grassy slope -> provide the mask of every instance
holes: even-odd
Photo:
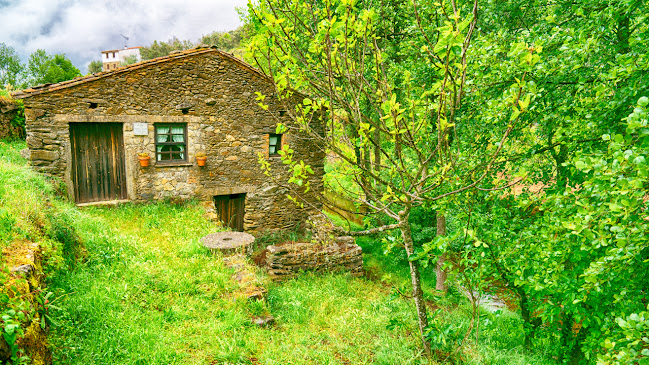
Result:
[[[231,271],[222,265],[220,259],[209,254],[198,244],[198,237],[218,229],[201,219],[202,209],[193,205],[181,208],[160,204],[84,209],[79,215],[90,219],[75,222],[87,243],[90,255],[87,263],[57,278],[53,284],[57,295],[63,295],[56,305],[64,309],[57,313],[52,339],[56,358],[60,363],[83,364],[166,364],[171,363],[194,364],[394,364],[427,363],[419,357],[415,314],[410,301],[392,294],[391,287],[407,282],[407,272],[395,270],[383,281],[352,278],[346,275],[316,276],[309,275],[281,284],[270,284],[267,303],[249,302],[236,296],[237,286],[230,278]],[[523,355],[520,322],[513,314],[487,315],[492,323],[484,326],[479,347],[469,346],[467,357],[469,364],[545,364],[542,359]],[[372,265],[397,268],[366,241],[361,242],[371,254],[365,258]],[[461,305],[458,310],[441,312],[440,322],[466,324],[468,320]],[[250,323],[250,317],[270,313],[278,320],[273,329],[258,328]]]
[[[56,359],[61,363],[84,364],[152,364],[183,363],[200,364],[223,363],[299,364],[419,363],[413,313],[408,300],[392,300],[382,287],[370,281],[341,275],[318,277],[308,275],[283,284],[270,284],[267,303],[255,303],[236,296],[237,286],[230,278],[232,272],[223,266],[220,259],[207,253],[198,243],[199,237],[217,229],[204,220],[199,206],[178,207],[162,204],[83,209],[76,222],[77,230],[86,241],[89,253],[88,263],[55,278],[52,288],[60,298],[54,304],[62,308],[55,316],[52,339]],[[278,323],[273,329],[259,328],[250,323],[250,317],[270,312]],[[386,331],[390,319],[397,317],[409,325]]]
[[[395,289],[408,290],[408,273],[403,261],[383,255],[382,248],[370,239],[360,240],[365,252],[366,265],[375,274],[372,280],[341,275],[314,276],[306,274],[295,280],[280,284],[268,283],[267,302],[249,302],[237,295],[239,288],[231,278],[232,272],[199,245],[197,238],[219,229],[202,218],[203,211],[196,205],[177,207],[168,204],[126,205],[115,208],[87,208],[80,210],[68,204],[48,199],[53,190],[44,180],[31,172],[17,153],[25,144],[0,142],[0,211],[14,223],[1,233],[15,240],[40,234],[33,227],[41,226],[66,247],[65,242],[82,241],[87,251],[84,259],[69,269],[58,272],[49,284],[52,295],[50,338],[56,364],[69,364],[411,364],[427,363],[420,356],[414,309],[410,300],[394,294]],[[490,322],[484,325],[478,345],[468,345],[465,358],[471,364],[548,364],[542,357],[523,355],[520,321],[514,314],[485,315]],[[436,320],[442,324],[467,325],[466,304],[456,297],[452,309],[440,312]],[[250,323],[250,317],[271,313],[278,322],[272,329],[260,328]],[[44,206],[55,204],[56,217],[46,216]],[[429,285],[433,283],[434,273],[424,270],[424,280]],[[427,298],[435,300],[427,289]]]
[[[46,225],[45,206],[46,201],[52,194],[52,188],[45,180],[27,168],[27,161],[19,155],[19,151],[25,147],[25,143],[20,141],[0,141],[0,251],[14,242],[28,240],[37,240],[41,233],[41,228]]]

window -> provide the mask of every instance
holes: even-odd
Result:
[[[187,157],[186,148],[187,144],[186,139],[186,124],[156,124],[155,129],[156,151],[157,161],[164,162],[183,162],[187,161]]]
[[[269,134],[269,156],[278,156],[279,154],[278,153],[280,149],[281,151],[281,139],[282,135],[280,134]]]

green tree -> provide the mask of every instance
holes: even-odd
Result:
[[[165,42],[160,42],[154,41],[151,45],[144,47],[140,48],[140,53],[143,60],[146,60],[164,56],[167,56],[170,52],[178,50],[186,50],[192,48],[196,46],[190,41],[186,40],[181,41],[177,37],[173,36],[169,41]]]
[[[593,190],[584,188],[603,177],[585,169],[591,163],[580,160],[585,156],[597,156],[602,165],[616,165],[609,153],[612,146],[601,136],[628,136],[628,126],[622,123],[637,97],[649,94],[649,68],[642,60],[649,56],[648,28],[646,22],[646,3],[639,1],[574,3],[566,1],[505,1],[486,3],[481,31],[475,41],[470,67],[484,69],[482,82],[476,84],[473,93],[468,94],[460,115],[484,120],[493,114],[489,108],[474,109],[471,105],[488,105],[487,101],[502,92],[517,75],[502,56],[511,42],[523,39],[543,49],[543,56],[527,78],[539,86],[534,105],[522,117],[521,130],[512,131],[520,144],[501,155],[504,169],[490,178],[512,181],[516,171],[527,177],[525,184],[544,185],[544,191],[502,194],[473,193],[463,199],[473,207],[465,218],[475,237],[476,247],[466,246],[465,258],[483,267],[481,280],[487,280],[495,275],[518,295],[522,318],[526,321],[528,347],[540,336],[558,341],[557,354],[569,363],[586,363],[594,361],[595,353],[604,349],[598,339],[614,327],[615,316],[625,317],[633,310],[640,313],[643,294],[638,290],[645,277],[612,273],[619,281],[586,275],[601,260],[613,264],[616,259],[606,256],[606,250],[617,240],[609,229],[637,230],[638,221],[615,218],[615,212],[603,213],[611,207],[604,200],[614,201],[620,185],[613,184]],[[623,190],[629,205],[646,192],[646,187]],[[602,225],[593,230],[594,222],[575,222],[574,216],[582,220],[599,219]],[[587,225],[594,237],[581,230],[569,229],[573,224],[577,227]],[[583,301],[576,299],[583,292],[595,292]],[[611,174],[626,180],[626,172],[616,170]],[[583,204],[592,204],[602,210],[597,214]],[[587,289],[587,279],[595,286]],[[638,250],[635,254],[646,255],[646,251]],[[598,172],[604,172],[604,166],[598,166]],[[621,300],[619,292],[624,292],[626,297]],[[642,266],[641,262],[634,262],[635,267]],[[624,152],[633,150],[629,144]]]
[[[409,267],[420,332],[425,351],[430,353],[428,321],[417,257],[410,218],[412,210],[425,204],[435,210],[443,208],[446,197],[479,187],[508,143],[511,132],[517,128],[520,115],[528,111],[534,86],[526,82],[525,76],[539,60],[538,52],[521,41],[513,45],[507,55],[520,76],[509,84],[509,88],[491,101],[495,116],[481,125],[470,118],[456,118],[469,85],[477,82],[467,70],[468,49],[478,22],[478,3],[448,3],[416,2],[409,6],[395,6],[397,17],[389,10],[353,0],[329,0],[315,3],[266,0],[256,4],[249,4],[249,24],[253,34],[249,55],[265,73],[272,77],[280,101],[293,100],[296,89],[310,96],[303,99],[300,108],[288,109],[292,124],[278,124],[277,133],[297,133],[302,138],[309,138],[339,158],[356,188],[354,197],[372,213],[385,218],[381,223],[361,232],[347,232],[354,235],[391,231],[399,232],[392,236],[393,247],[402,247],[409,258]],[[300,204],[305,204],[296,194],[309,192],[310,167],[301,162],[289,147],[279,153],[294,172],[288,181],[296,185],[291,196]],[[437,253],[444,251],[448,238],[440,238],[433,243]],[[321,118],[327,132],[322,134],[317,118]],[[266,108],[264,95],[259,95],[260,106]],[[261,159],[264,168],[270,166]]]
[[[98,60],[94,60],[90,62],[88,66],[88,72],[91,74],[102,72],[103,68],[103,64],[102,61]]]
[[[53,56],[48,55],[44,50],[40,49],[31,54],[29,60],[27,68],[27,74],[31,85],[50,83],[55,83],[70,80],[81,75],[80,71],[62,54],[57,54]]]
[[[536,335],[559,341],[558,355],[571,364],[594,362],[598,353],[622,336],[624,328],[616,325],[616,317],[624,318],[644,310],[647,306],[646,293],[649,280],[649,243],[646,236],[648,230],[646,192],[649,187],[649,169],[645,161],[649,156],[649,135],[647,114],[648,98],[642,97],[631,115],[620,126],[623,133],[601,136],[606,149],[580,153],[566,161],[566,167],[581,175],[581,184],[569,191],[560,190],[544,194],[534,193],[503,196],[475,196],[471,201],[477,207],[485,201],[483,216],[475,217],[470,233],[474,244],[466,247],[467,252],[474,251],[472,257],[488,257],[482,261],[485,276],[496,275],[519,295],[522,314],[527,324],[528,345]],[[639,341],[641,338],[629,338],[630,342]]]
[[[120,62],[120,66],[127,66],[138,62],[138,57],[135,55],[130,55],[126,57],[124,61]]]
[[[7,85],[17,86],[20,80],[20,76],[24,68],[19,57],[13,47],[8,46],[4,43],[0,43],[0,88],[4,88]]]
[[[201,38],[200,44],[215,46],[220,49],[229,52],[239,48],[244,37],[244,28],[245,27],[241,26],[236,29],[231,31],[225,32],[214,32]]]

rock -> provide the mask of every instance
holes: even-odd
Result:
[[[283,279],[292,277],[298,274],[302,271],[311,271],[320,273],[329,272],[349,272],[354,276],[358,276],[362,275],[363,264],[361,247],[357,245],[339,241],[333,244],[325,245],[317,243],[293,243],[281,245],[267,246],[266,266],[270,276],[274,279]]]
[[[261,288],[255,287],[247,293],[247,296],[248,300],[255,301],[263,300],[267,292],[266,288]]]
[[[31,153],[30,157],[32,161],[38,160],[47,161],[54,161],[58,159],[59,155],[57,152],[44,150],[35,150]]]
[[[274,317],[269,315],[269,316],[256,317],[251,321],[255,324],[260,327],[269,327],[275,324],[275,319]]]
[[[29,160],[31,155],[30,150],[27,148],[20,150],[20,155],[25,159]]]
[[[209,234],[201,238],[201,243],[213,252],[220,252],[225,256],[229,256],[238,253],[243,253],[247,255],[252,255],[253,244],[255,240],[254,236],[243,232],[219,232],[215,233]]]
[[[33,271],[34,267],[32,265],[28,264],[22,264],[24,265],[17,266],[12,268],[11,271],[12,272],[18,273],[29,274]]]

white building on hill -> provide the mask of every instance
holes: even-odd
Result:
[[[125,62],[127,57],[132,56],[136,56],[138,62],[141,61],[140,49],[141,47],[131,47],[118,50],[110,50],[101,52],[101,57],[103,65],[103,71],[113,70],[119,67],[122,62]]]

